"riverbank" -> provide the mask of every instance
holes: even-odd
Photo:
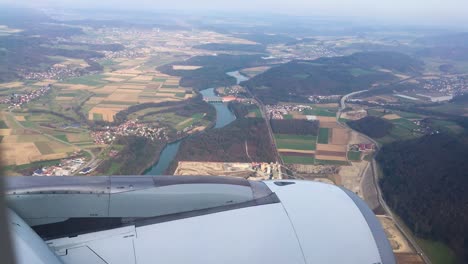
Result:
[[[236,116],[226,103],[210,103],[211,106],[215,108],[216,114],[215,122],[211,125],[202,131],[192,134],[168,144],[160,151],[158,160],[154,162],[152,166],[143,170],[143,175],[153,175],[170,174],[174,172],[177,166],[173,162],[178,152],[182,142],[193,136],[215,129],[222,128],[236,120]],[[236,71],[226,73],[226,74],[235,78],[238,85],[242,81],[249,79]],[[208,88],[200,91],[200,93],[204,98],[209,97],[218,97],[215,93],[215,88]]]

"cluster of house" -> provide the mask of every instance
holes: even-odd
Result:
[[[375,145],[371,143],[360,143],[358,144],[352,144],[348,146],[348,150],[351,151],[370,152],[375,150]]]
[[[435,91],[441,94],[446,95],[452,95],[463,94],[468,92],[468,76],[451,76],[449,77],[444,77],[424,80],[423,88],[430,91]]]
[[[24,94],[13,94],[9,97],[1,100],[0,103],[7,104],[9,104],[9,108],[16,108],[28,103],[33,100],[42,96],[48,92],[49,92],[52,86],[49,84],[50,85],[42,86],[43,87],[28,92]]]
[[[82,68],[77,68],[76,66],[68,65],[57,64],[49,68],[48,70],[40,72],[34,72],[27,70],[20,71],[21,77],[28,80],[38,80],[51,79],[62,80],[67,78],[78,77],[83,76],[87,71]]]
[[[85,158],[75,158],[73,159],[67,159],[61,160],[60,164],[52,166],[46,166],[36,170],[33,172],[33,176],[67,176],[72,175],[76,172],[82,167],[85,162]],[[84,174],[84,173],[80,173],[82,172],[81,170],[79,174]]]
[[[96,144],[109,144],[113,142],[118,136],[135,136],[144,137],[150,139],[154,141],[159,140],[168,140],[168,137],[166,128],[156,128],[148,126],[148,124],[140,123],[134,120],[130,120],[118,126],[107,126],[104,130],[91,132],[91,136]]]
[[[286,115],[292,112],[302,112],[305,110],[310,109],[311,111],[312,107],[311,106],[303,105],[294,105],[283,104],[279,105],[267,105],[266,108],[267,116],[268,116],[273,119],[283,119],[285,114]]]

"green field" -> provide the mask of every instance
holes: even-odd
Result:
[[[93,113],[93,120],[97,120],[102,121],[103,119],[103,115],[99,113]]]
[[[178,85],[165,85],[167,84],[161,86],[163,87],[160,88],[177,88],[180,86]]]
[[[402,117],[402,118],[413,119],[422,119],[426,116],[418,114],[409,112],[397,111],[392,111],[396,114]]]
[[[456,260],[454,252],[448,247],[444,244],[443,243],[434,241],[421,239],[417,239],[419,245],[427,255],[433,264],[453,264],[457,263]]]
[[[335,108],[316,108],[312,109],[305,109],[303,112],[304,115],[314,115],[318,116],[335,117],[336,115],[337,109]]]
[[[255,115],[255,117],[259,118],[263,117],[262,116],[260,111],[257,106],[256,108],[249,112],[249,114],[252,113],[256,114]]]
[[[384,113],[383,112],[372,109],[368,109],[367,112],[367,114],[370,116],[381,117],[386,114]]]
[[[63,134],[59,134],[57,135],[53,135],[54,137],[60,140],[67,142],[69,142],[67,136]]]
[[[160,78],[153,78],[153,81],[156,82],[164,82],[168,79]]]
[[[308,135],[295,135],[279,134],[275,134],[275,139],[277,144],[277,148],[280,149],[284,149],[305,150],[315,150],[316,148],[316,136]]]
[[[285,149],[308,150],[315,150],[317,137],[308,135],[307,136],[301,135],[293,135],[279,134],[275,134],[276,146],[279,149]]]
[[[324,144],[328,144],[329,140],[329,128],[319,128],[319,131],[317,143]]]
[[[79,84],[91,86],[97,86],[102,85],[108,83],[107,81],[103,80],[104,77],[105,76],[97,74],[99,75],[88,75],[80,77],[74,78],[69,79],[65,81],[66,83],[73,84]]]
[[[8,129],[8,127],[4,121],[2,120],[0,120],[0,129]]]
[[[284,117],[282,118],[287,119],[294,119],[292,115],[290,114],[286,114],[282,116]]]
[[[393,124],[399,125],[405,128],[410,130],[418,128],[418,126],[411,121],[407,119],[403,118],[401,118],[399,119],[392,120],[389,122],[395,123]]]
[[[315,157],[313,156],[299,156],[285,155],[281,155],[282,159],[283,159],[284,163],[289,164],[311,164],[311,165],[315,163]]]
[[[349,151],[347,154],[347,156],[348,160],[353,161],[360,161],[361,159],[361,152]]]
[[[40,141],[42,142],[36,142],[34,143],[40,152],[40,153],[44,155],[53,154],[54,152],[50,146],[49,146],[48,142],[46,142]]]

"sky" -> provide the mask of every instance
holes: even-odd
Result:
[[[416,24],[451,24],[468,23],[468,0],[229,0],[109,0],[0,0],[0,3],[46,8],[54,7],[61,8],[107,8],[153,10],[174,10],[193,11],[221,11],[267,13],[280,13],[300,15],[315,15],[349,17],[356,17],[374,20],[409,22]]]

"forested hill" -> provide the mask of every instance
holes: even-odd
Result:
[[[373,138],[381,138],[385,136],[389,133],[393,126],[391,122],[385,119],[372,116],[368,116],[361,119],[347,122],[348,126],[355,130]]]
[[[260,55],[232,55],[222,54],[217,56],[196,56],[184,61],[176,62],[158,67],[158,70],[166,74],[182,77],[180,84],[186,87],[192,87],[196,89],[203,89],[211,87],[226,86],[236,84],[236,78],[226,75],[226,72],[237,70],[243,68],[263,65],[264,63]],[[193,70],[178,70],[174,69],[173,65],[182,65],[199,66],[200,68]]]
[[[347,56],[328,58],[322,58],[311,61],[293,61],[273,68],[243,83],[247,87],[259,97],[263,102],[268,104],[280,101],[290,101],[303,102],[307,100],[307,96],[314,95],[337,95],[346,94],[355,91],[369,89],[373,84],[389,82],[396,80],[396,77],[390,72],[401,73],[412,75],[417,74],[421,69],[423,63],[403,53],[391,52],[362,52]]]
[[[383,146],[377,157],[379,163],[383,171],[384,176],[380,183],[387,202],[418,236],[444,242],[452,248],[456,253],[460,263],[468,263],[468,161],[468,135],[458,136],[440,134],[407,141],[403,141]]]

